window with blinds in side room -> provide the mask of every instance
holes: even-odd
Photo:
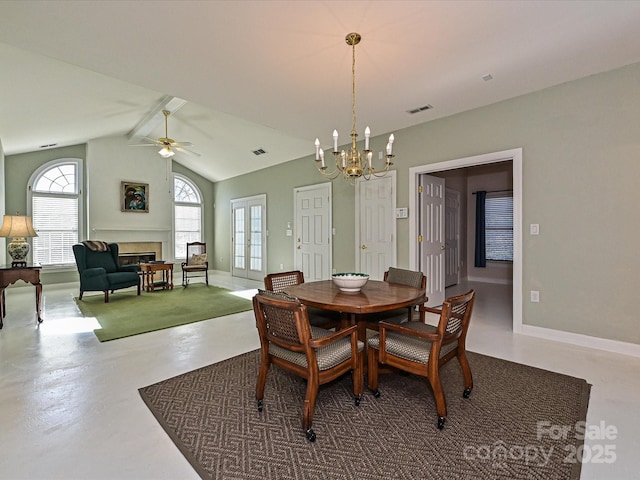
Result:
[[[488,193],[485,204],[485,226],[486,260],[495,261],[513,261],[513,197],[511,194],[507,195],[494,194]]]

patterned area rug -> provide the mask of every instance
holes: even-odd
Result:
[[[354,406],[351,377],[347,376],[320,388],[313,424],[317,437],[315,444],[307,441],[301,426],[305,382],[275,367],[271,368],[267,381],[264,410],[259,414],[255,400],[255,386],[260,352],[254,351],[139,389],[141,396],[162,426],[202,478],[221,479],[376,479],[579,479],[580,465],[571,454],[584,442],[578,433],[586,417],[590,386],[583,380],[474,353],[468,353],[475,384],[470,399],[462,399],[463,382],[459,366],[453,360],[442,369],[443,383],[448,405],[447,422],[443,431],[437,430],[435,407],[430,388],[422,378],[395,374],[382,375],[380,379],[381,396],[377,399],[366,389],[360,406]],[[566,436],[558,439],[557,428],[567,428]]]

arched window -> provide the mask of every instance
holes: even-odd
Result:
[[[202,196],[197,187],[192,181],[182,175],[174,174],[174,253],[176,259],[182,259],[186,258],[186,243],[202,241]]]
[[[81,186],[82,179],[80,159],[64,158],[47,163],[34,172],[30,179],[28,204],[30,207],[33,224],[38,236],[33,238],[33,247],[32,252],[33,262],[46,266],[53,266],[76,265],[71,245],[78,243],[82,217]]]

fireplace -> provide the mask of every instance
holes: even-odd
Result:
[[[119,259],[120,265],[139,264],[139,263],[153,261],[162,259],[162,242],[118,242],[119,250]]]
[[[120,252],[118,257],[120,265],[127,265],[145,263],[151,262],[156,260],[156,252]]]

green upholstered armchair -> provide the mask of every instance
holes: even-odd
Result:
[[[103,291],[105,303],[109,302],[109,293],[119,289],[137,286],[137,294],[140,295],[141,288],[138,265],[128,265],[120,266],[118,259],[118,245],[114,243],[104,245],[109,248],[105,251],[95,251],[81,243],[72,246],[80,278],[80,291],[79,300],[85,291]]]

